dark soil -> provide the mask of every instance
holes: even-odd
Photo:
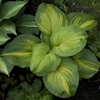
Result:
[[[100,100],[100,70],[99,72],[95,74],[92,78],[88,79],[83,79],[79,82],[79,86],[77,90],[76,95],[74,97],[68,98],[63,99],[58,97],[55,97],[55,100]],[[0,73],[0,100],[8,100],[7,97],[8,99],[7,94],[9,89],[13,89],[15,86],[19,85],[21,81],[19,79],[19,75],[21,74],[26,77],[26,75],[27,74],[33,74],[28,70],[30,69],[22,69],[18,67],[15,67],[10,74],[10,77],[9,77],[5,75]],[[8,80],[8,78],[13,78],[15,80],[17,79],[18,81],[14,84],[12,84],[6,80]],[[27,80],[25,77],[26,82]]]

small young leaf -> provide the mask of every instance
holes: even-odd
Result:
[[[8,19],[16,15],[20,10],[26,3],[27,2],[21,1],[7,1],[9,2],[5,2],[0,8],[0,21],[4,19]]]
[[[52,100],[52,95],[44,95],[43,97],[38,100]]]
[[[46,35],[48,34],[41,33],[40,37],[41,39],[42,44],[43,43],[47,43],[45,44],[49,45],[50,49],[52,49],[52,46],[50,40],[51,35]]]
[[[0,26],[6,34],[12,34],[17,35],[16,31],[16,27],[13,21],[11,20],[4,20],[0,22]]]
[[[36,24],[34,16],[28,14],[26,15],[21,16],[18,20],[17,18],[16,25],[17,29],[20,33],[33,34],[37,33],[39,30],[37,25]]]
[[[56,6],[60,8],[61,4],[63,4],[63,1],[65,0],[54,0],[56,5]]]

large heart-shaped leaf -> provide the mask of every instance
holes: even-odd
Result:
[[[5,43],[10,39],[1,27],[0,30],[0,45],[4,44]]]
[[[91,51],[87,49],[83,49],[83,50],[74,56],[72,57],[73,61],[77,64],[79,72],[79,74],[81,78],[85,78],[86,79],[91,77],[96,73],[98,72],[100,65],[100,64],[96,57]]]
[[[28,34],[23,34],[18,36],[6,45],[2,53],[2,54],[7,61],[13,64],[23,68],[25,67],[29,67],[30,62],[31,60],[31,56],[32,48],[35,44],[40,42],[39,38],[38,38],[35,36]]]
[[[90,30],[96,26],[97,25],[97,21],[95,21],[93,17],[89,15],[88,15],[85,13],[75,12],[73,12],[69,14],[65,17],[68,19],[68,24],[70,25],[74,25],[79,26],[85,30],[86,31]]]
[[[54,31],[60,27],[65,26],[63,25],[68,25],[67,19],[66,18],[64,14],[60,9],[55,6],[51,4],[47,4],[43,3],[42,4],[41,3],[37,9],[36,15],[35,16],[35,20],[37,24],[42,32],[49,35],[53,33]]]
[[[17,35],[16,31],[16,27],[13,21],[11,20],[4,20],[0,22],[0,26],[6,34],[13,34]]]
[[[87,42],[87,38],[88,36],[86,32],[81,28],[77,26],[64,26],[66,27],[62,27],[56,30],[51,36],[50,40],[52,45],[53,45],[53,49],[56,54],[63,57],[70,56],[71,56],[77,53],[82,50],[85,46]]]
[[[50,72],[55,71],[60,63],[61,61],[61,57],[57,56],[52,50],[50,52],[50,49],[48,45],[44,43],[39,43],[41,44],[36,44],[32,49],[32,57],[30,65],[30,70],[35,74],[38,76],[44,76]]]
[[[21,16],[18,20],[17,18],[16,25],[17,29],[20,33],[33,34],[37,33],[39,30],[37,25],[36,24],[34,16],[28,14]]]
[[[62,98],[68,98],[74,95],[75,95],[78,85],[79,81],[79,78],[78,69],[75,63],[69,58],[62,58],[61,60],[61,64],[59,66],[56,70],[56,71],[50,73],[43,77],[43,80],[44,84],[49,91],[54,95]]]
[[[0,8],[0,21],[4,19],[8,19],[16,15],[20,10],[27,2],[21,1],[7,1],[9,2],[5,2]]]

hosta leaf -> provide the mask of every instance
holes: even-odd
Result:
[[[0,45],[4,44],[5,43],[10,39],[3,30],[4,29],[0,28]]]
[[[46,34],[51,35],[54,31],[60,27],[65,26],[63,25],[68,25],[67,19],[66,18],[64,14],[60,9],[55,6],[51,4],[47,4],[44,3],[40,4],[38,8],[35,16],[35,20],[41,31]]]
[[[6,34],[13,34],[17,35],[16,31],[16,27],[13,21],[11,20],[4,20],[0,22],[0,26]]]
[[[5,2],[0,8],[0,21],[4,19],[8,19],[16,15],[20,10],[26,3],[27,2],[21,1],[7,1],[9,2]]]
[[[13,68],[15,66],[13,65],[7,61],[2,57],[0,57],[0,72],[1,72],[9,76],[9,74]]]
[[[91,30],[93,28],[97,25],[97,21],[95,21],[93,17],[89,15],[85,14],[87,13],[74,12],[69,14],[65,17],[68,19],[69,25],[73,25],[80,26],[82,28],[86,31]]]
[[[26,15],[21,16],[18,20],[17,18],[16,25],[17,29],[20,33],[33,34],[37,33],[39,30],[37,25],[36,24],[34,16],[28,14]]]
[[[32,48],[35,44],[40,42],[39,38],[38,38],[35,36],[27,34],[23,34],[18,36],[6,45],[2,53],[2,54],[6,60],[13,64],[23,68],[25,67],[29,67],[30,62],[31,58],[31,56]]]
[[[78,85],[79,81],[79,76],[77,67],[75,63],[69,58],[62,58],[61,63],[57,69],[56,70],[56,71],[50,73],[43,77],[43,80],[44,84],[49,91],[54,95],[62,98],[68,98],[74,95],[75,95]]]
[[[87,34],[84,30],[77,26],[64,26],[66,27],[62,27],[56,30],[51,36],[50,40],[52,45],[53,45],[53,49],[56,54],[63,57],[71,56],[77,53],[83,49],[85,47],[87,40],[88,35]]]
[[[24,12],[26,8],[26,5],[24,5],[18,13],[18,15],[17,13],[14,17],[10,18],[13,20],[17,19],[22,16],[22,15]]]
[[[40,38],[41,38],[41,42],[46,43],[48,46],[49,44],[49,46],[52,50],[52,46],[50,40],[51,35],[46,35],[48,34],[41,33]]]
[[[44,43],[39,43],[41,44],[36,44],[32,49],[32,57],[30,65],[30,70],[35,74],[38,76],[44,76],[50,72],[55,71],[60,63],[61,62],[61,58],[55,54],[52,50],[50,52],[50,49],[48,45]]]
[[[96,57],[91,51],[87,49],[83,49],[83,50],[74,56],[72,57],[73,61],[77,64],[79,72],[79,74],[81,78],[85,78],[86,79],[91,77],[96,73],[98,72],[100,64]]]

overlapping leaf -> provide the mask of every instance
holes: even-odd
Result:
[[[100,64],[96,57],[91,51],[87,49],[83,49],[83,50],[74,56],[72,57],[74,62],[77,64],[79,72],[80,77],[85,78],[86,78],[86,79],[91,77],[98,72],[100,65]]]
[[[50,73],[43,77],[43,81],[46,87],[53,95],[63,98],[68,98],[74,95],[75,95],[78,85],[79,80],[79,76],[77,67],[75,63],[69,58],[62,58],[61,63],[57,69],[56,71]]]
[[[88,15],[85,13],[75,12],[73,12],[69,14],[65,17],[68,19],[68,24],[70,25],[74,25],[79,26],[85,30],[86,31],[90,30],[96,26],[97,25],[97,21],[95,21],[95,20],[92,16]]]
[[[1,72],[9,76],[9,74],[13,68],[15,66],[11,64],[2,57],[0,57],[0,72]],[[0,53],[1,55],[1,51],[2,51],[0,48]]]
[[[50,40],[51,35],[46,35],[48,34],[41,33],[40,38],[41,38],[41,42],[46,43],[52,50],[52,46]]]
[[[16,15],[20,10],[27,2],[21,1],[7,1],[9,2],[5,2],[0,8],[0,21],[4,19],[8,19]]]
[[[39,43],[41,44],[36,44],[32,49],[32,57],[30,65],[30,70],[35,74],[38,76],[44,76],[50,72],[55,71],[60,63],[61,62],[61,58],[58,56],[51,50],[50,49],[48,45],[44,43]]]
[[[1,27],[0,30],[0,45],[4,44],[5,43],[10,39]]]
[[[36,24],[34,16],[28,14],[21,16],[18,20],[17,18],[16,25],[17,29],[20,33],[33,34],[37,33],[39,30],[37,25]]]
[[[11,63],[20,67],[24,68],[25,67],[29,67],[30,62],[31,58],[31,56],[32,48],[35,44],[40,42],[39,38],[38,38],[35,36],[27,34],[24,34],[20,35],[14,39],[9,43],[6,45],[2,53],[5,59]]]
[[[9,19],[10,20],[4,20],[0,22],[0,26],[6,34],[13,34],[17,35],[16,31],[16,27],[13,21]]]
[[[57,29],[60,27],[65,26],[63,25],[68,25],[67,19],[66,18],[64,14],[60,9],[53,5],[49,4],[41,3],[43,4],[40,4],[38,8],[35,16],[35,20],[40,30],[44,33],[50,35]]]
[[[74,55],[80,51],[84,48],[87,42],[87,38],[88,36],[86,32],[81,28],[77,26],[64,26],[66,27],[62,27],[56,30],[51,36],[50,40],[52,45],[53,45],[53,49],[56,54],[63,57],[70,56]]]

